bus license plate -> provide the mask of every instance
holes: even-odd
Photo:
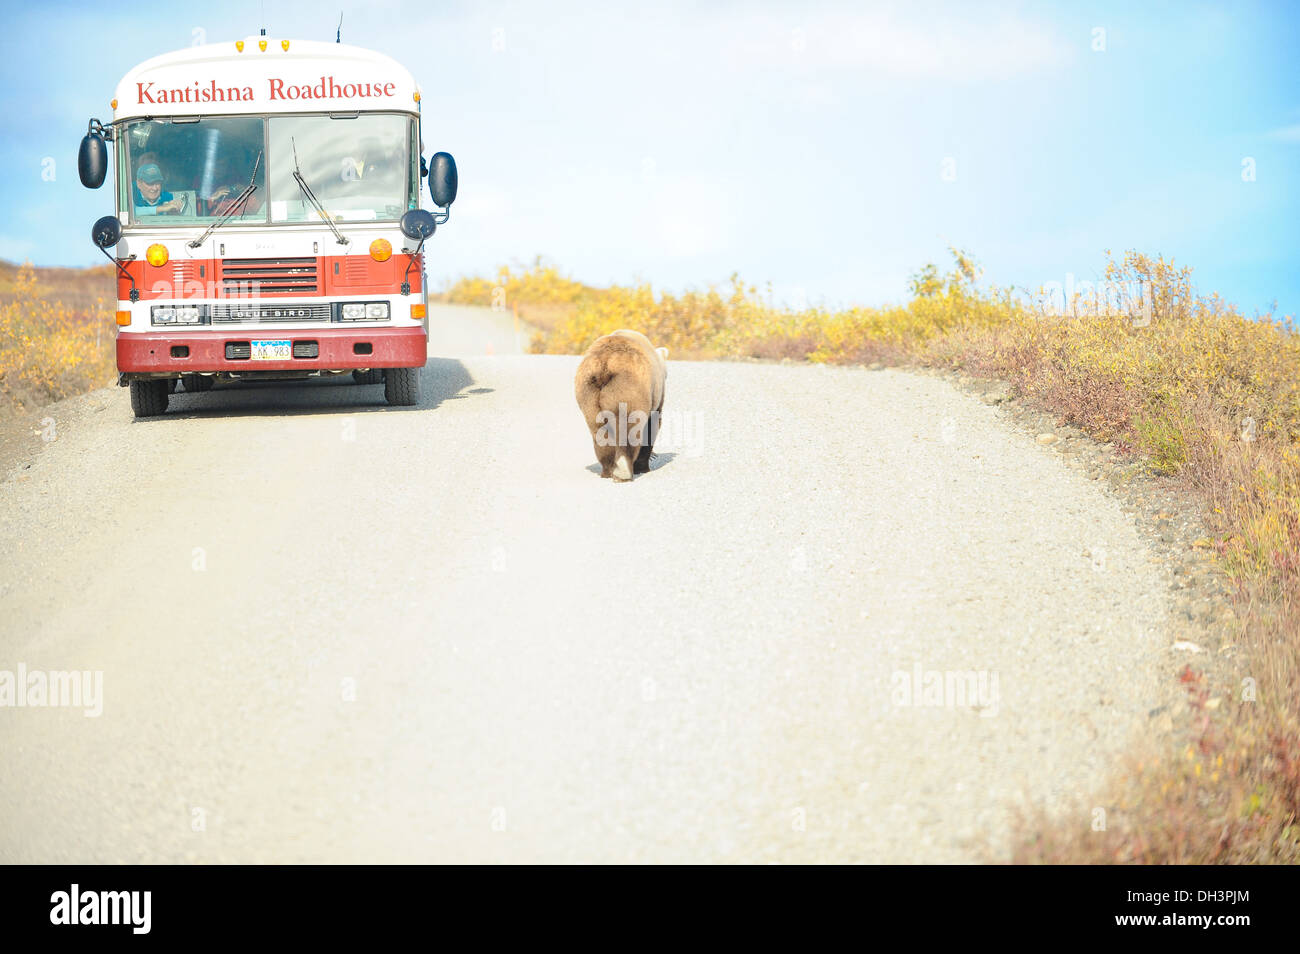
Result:
[[[290,340],[252,340],[251,345],[251,360],[292,360],[292,344]]]

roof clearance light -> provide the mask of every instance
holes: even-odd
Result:
[[[420,93],[417,91],[413,93],[413,100],[417,103],[419,103],[421,99]]]
[[[392,254],[392,248],[391,244],[388,240],[380,238],[373,241],[369,247],[369,255],[377,262],[383,262],[389,260]]]
[[[170,258],[166,246],[156,243],[149,246],[146,252],[146,259],[151,266],[160,267],[166,264]]]
[[[244,41],[238,39],[235,43],[236,48],[238,52],[243,52],[244,48]]]
[[[267,40],[258,40],[259,51],[265,51],[267,47]]]
[[[111,108],[115,110],[117,109],[118,102],[115,97],[110,104]]]
[[[290,41],[286,39],[281,41],[282,50],[287,52],[289,49]]]

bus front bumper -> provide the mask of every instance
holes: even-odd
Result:
[[[253,373],[258,372],[316,372],[379,368],[422,367],[427,361],[427,336],[422,326],[389,328],[340,328],[246,329],[120,333],[116,340],[117,369],[125,375],[141,374],[152,377],[201,372]],[[253,342],[286,342],[290,342],[291,358],[253,358]]]

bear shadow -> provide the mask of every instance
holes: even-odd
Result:
[[[672,462],[677,455],[677,452],[667,452],[663,453],[652,453],[650,467],[648,473],[652,473]],[[584,468],[589,472],[599,477],[601,471],[601,467],[599,463],[594,463]],[[637,474],[634,479],[647,476],[647,474]]]

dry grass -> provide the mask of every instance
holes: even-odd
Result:
[[[115,368],[113,311],[110,303],[115,301],[111,266],[88,269],[35,269],[30,263],[20,266],[0,262],[0,414],[12,415],[112,382]]]
[[[1019,395],[1144,461],[1151,471],[1170,476],[1202,506],[1218,562],[1234,584],[1240,685],[1212,690],[1204,674],[1188,667],[1179,677],[1195,720],[1193,744],[1176,758],[1129,759],[1101,793],[1111,807],[1106,831],[1093,831],[1088,815],[1077,822],[1030,819],[1019,840],[1015,860],[1078,863],[1294,862],[1300,859],[1300,340],[1291,319],[1247,318],[1217,298],[1197,295],[1188,268],[1132,252],[1108,264],[1109,287],[1134,291],[1128,300],[1077,297],[1052,310],[1004,290],[980,290],[975,263],[954,249],[955,265],[946,275],[929,265],[914,276],[911,301],[894,307],[791,311],[766,304],[756,290],[733,275],[728,287],[678,295],[655,293],[648,284],[593,290],[540,265],[522,274],[502,270],[499,287],[521,311],[536,300],[552,308],[551,321],[533,340],[534,352],[580,353],[597,336],[626,326],[672,348],[674,358],[755,358],[940,366],[1008,380]],[[484,303],[490,303],[491,283],[462,284]]]
[[[564,277],[554,265],[546,264],[539,255],[528,268],[501,267],[493,278],[477,277],[464,277],[451,284],[440,296],[430,296],[445,303],[474,305],[514,310],[526,323],[544,331],[551,331],[570,315],[578,303],[600,294],[599,290]]]

